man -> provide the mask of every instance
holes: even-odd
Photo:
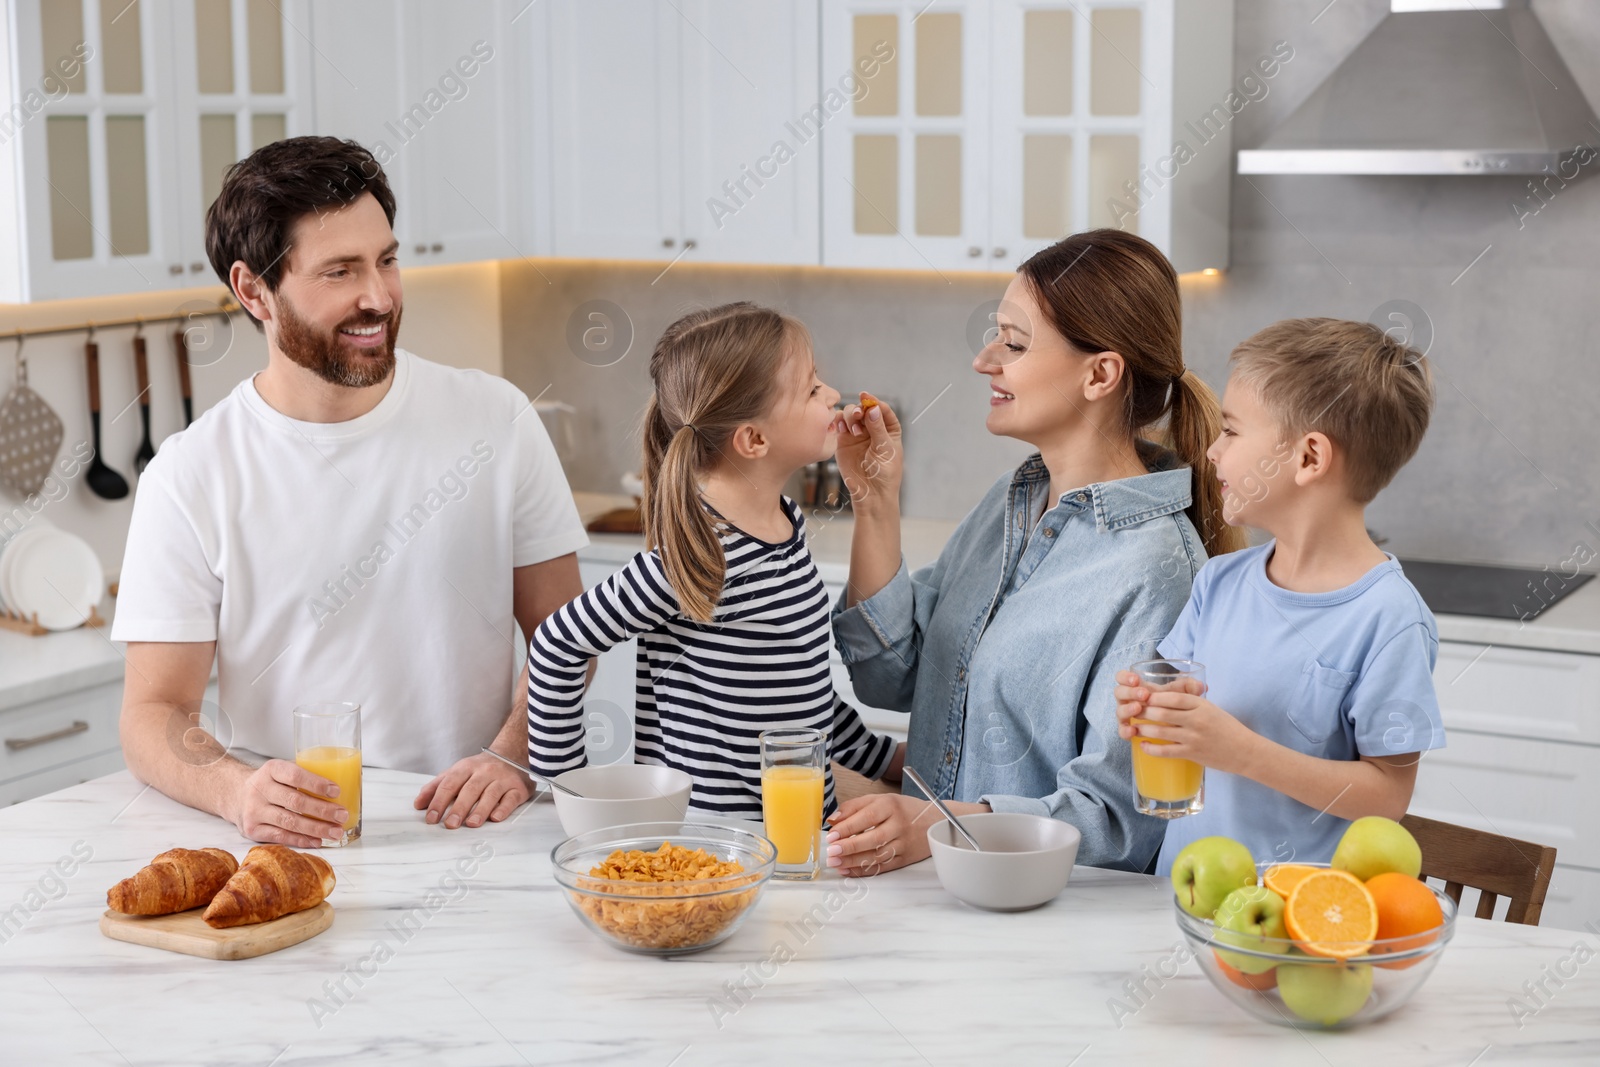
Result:
[[[265,146],[232,168],[207,220],[208,258],[269,342],[269,365],[162,447],[139,484],[112,637],[129,643],[120,733],[133,774],[177,800],[227,818],[246,838],[309,848],[339,836],[345,813],[332,783],[293,764],[293,707],[320,700],[362,704],[363,763],[437,775],[414,799],[428,823],[452,828],[503,819],[531,796],[526,778],[479,750],[487,744],[520,765],[526,761],[525,683],[512,684],[518,653],[513,619],[526,632],[582,589],[574,551],[587,543],[554,449],[524,394],[500,378],[430,363],[395,347],[402,306],[392,194],[376,159],[354,142],[304,136]],[[195,724],[214,658],[222,712],[233,736],[216,739]],[[234,746],[270,757],[257,768],[228,754]]]

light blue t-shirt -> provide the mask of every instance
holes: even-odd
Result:
[[[1206,665],[1207,698],[1257,733],[1287,747],[1324,759],[1354,760],[1361,756],[1391,756],[1443,747],[1446,741],[1431,674],[1439,645],[1434,618],[1392,555],[1348,587],[1325,593],[1297,593],[1274,585],[1265,572],[1276,542],[1210,559],[1196,576],[1189,601],[1159,649],[1163,657],[1189,659]],[[1258,862],[1329,861],[1348,823],[1249,779],[1206,768],[1204,810],[1168,823],[1156,873],[1166,876],[1178,851],[1191,841],[1222,834],[1244,842]]]

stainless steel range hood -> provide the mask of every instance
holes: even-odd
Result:
[[[1240,174],[1539,174],[1547,169],[1575,177],[1574,158],[1586,165],[1600,149],[1600,123],[1538,19],[1523,0],[1392,0],[1390,13],[1316,91],[1257,148],[1239,151],[1237,169]]]

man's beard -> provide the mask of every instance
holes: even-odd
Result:
[[[364,388],[378,384],[387,379],[395,365],[394,353],[402,309],[398,304],[389,315],[362,314],[341,323],[330,332],[322,332],[297,314],[287,300],[280,299],[277,344],[281,351],[295,363],[311,371],[329,383],[349,388]],[[386,326],[384,345],[375,349],[357,349],[338,332],[343,329],[376,326]]]

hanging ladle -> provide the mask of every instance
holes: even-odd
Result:
[[[85,346],[88,386],[88,395],[94,452],[90,467],[84,475],[90,490],[103,499],[111,500],[120,499],[128,495],[129,489],[127,481],[119,474],[105,465],[101,457],[100,392],[99,359],[98,346],[94,340],[94,327],[90,324]]]

